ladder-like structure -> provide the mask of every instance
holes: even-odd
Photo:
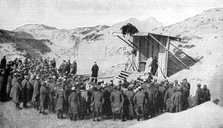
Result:
[[[122,69],[118,76],[115,77],[118,79],[123,80],[128,78],[131,73],[127,71],[123,70]]]

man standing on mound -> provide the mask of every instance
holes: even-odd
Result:
[[[92,67],[91,72],[92,70],[92,76],[91,74],[92,80],[91,81],[95,83],[97,83],[97,80],[99,68],[96,62],[95,62],[93,66]]]

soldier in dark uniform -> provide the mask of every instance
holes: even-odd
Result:
[[[132,86],[134,85],[130,85],[128,88],[128,90],[124,92],[124,94],[127,98],[127,103],[126,101],[127,109],[127,118],[130,120],[132,120],[134,116],[134,108],[133,99],[134,95],[133,88]]]
[[[63,88],[61,84],[58,90],[57,89],[55,96],[56,102],[56,106],[55,111],[56,109],[58,119],[63,119],[64,104],[65,101],[67,97]]]
[[[31,90],[31,86],[29,81],[28,80],[28,76],[26,75],[22,81],[21,86],[22,84],[23,91],[22,95],[23,99],[23,107],[26,108],[27,108],[27,101],[28,103],[31,99],[30,96]]]
[[[210,93],[209,88],[208,90],[207,85],[204,85],[203,88],[203,102],[210,101],[211,96]]]
[[[103,94],[105,102],[104,101],[103,110],[104,115],[108,117],[112,114],[111,107],[111,103],[110,99],[111,93],[111,86],[109,86],[107,85],[104,89]]]
[[[7,61],[6,60],[6,56],[3,56],[2,60],[1,61],[1,67],[0,68],[5,69]]]
[[[47,91],[46,86],[46,82],[45,81],[41,83],[40,92],[40,97],[39,95],[40,101],[40,108],[39,113],[41,113],[45,114],[46,102],[47,98],[46,100],[47,96]]]
[[[182,83],[183,91],[182,89],[183,96],[183,100],[182,98],[183,102],[183,110],[185,110],[189,107],[188,102],[188,98],[190,95],[190,83],[186,80],[188,79],[184,79]]]
[[[122,87],[118,86],[114,88],[114,90],[111,94],[110,98],[112,110],[113,116],[114,121],[116,118],[120,118],[121,112],[121,110],[123,106],[122,106],[124,101],[123,92],[122,94],[121,88]]]
[[[75,75],[77,72],[77,65],[76,61],[72,61],[74,62],[71,64],[71,73]]]
[[[55,92],[55,83],[52,79],[51,77],[49,80],[49,96],[48,109],[50,113],[54,113],[55,111],[55,104],[54,106],[55,102],[54,100]]]
[[[34,84],[33,95],[32,97],[33,107],[38,110],[39,108],[39,93],[41,85],[40,81],[40,77],[38,76],[37,75],[36,80]]]
[[[97,83],[97,80],[99,68],[96,62],[95,62],[93,66],[92,67],[91,72],[92,70],[92,76],[91,74],[92,80],[92,82]]]
[[[158,111],[162,113],[164,109],[164,98],[166,90],[163,84],[164,83],[161,83],[158,88],[158,97],[157,98],[158,104],[157,108],[158,106]]]
[[[56,61],[54,57],[51,64],[51,66],[54,68],[56,68]]]
[[[3,100],[4,96],[5,98],[4,93],[4,69],[1,69],[0,67],[0,101]]]
[[[158,92],[159,94],[158,89],[159,84],[158,84],[156,79],[154,79],[154,81],[150,84],[150,88],[152,92],[153,106],[154,111],[152,111],[152,115],[153,117],[157,114],[155,113],[158,113]]]
[[[102,105],[104,104],[104,100],[103,95],[101,91],[101,87],[97,88],[96,88],[91,98],[91,103],[93,107],[92,113],[93,111],[92,115],[93,113],[93,121],[95,121],[95,117],[97,116],[97,121],[100,121],[99,117],[101,117],[102,120]]]
[[[68,87],[67,81],[64,77],[61,87],[62,86],[63,89],[65,93],[66,97],[63,104],[64,104],[63,111],[63,113],[68,114],[68,112],[69,108],[67,107],[69,107],[68,102],[67,100],[70,94],[70,91]]]
[[[91,98],[94,90],[90,87],[89,88],[87,91],[88,97],[87,105],[87,109],[88,113],[91,113],[91,106],[92,108],[91,103]],[[90,84],[89,86],[91,86]]]
[[[72,120],[76,120],[78,117],[78,107],[80,103],[80,96],[78,92],[77,93],[74,86],[71,88],[72,92],[70,95],[68,99],[69,107],[69,111],[70,119]]]
[[[135,107],[135,111],[137,116],[137,120],[139,121],[141,117],[141,116],[145,116],[144,109],[145,111],[146,99],[145,94],[142,90],[142,87],[140,86],[139,85],[138,90],[135,95],[133,99],[133,100]]]
[[[80,100],[79,109],[80,107],[79,111],[80,109],[79,113],[80,119],[84,119],[85,115],[86,117],[87,111],[87,106],[88,96],[88,92],[86,91],[84,86],[82,85],[81,85],[79,93],[80,93]]]
[[[147,89],[143,91],[145,91],[146,99],[147,97],[147,101],[146,108],[147,106],[146,110],[147,108],[146,118],[154,117],[155,115],[155,93],[153,93],[153,92],[150,85],[148,84],[147,88],[144,89]]]
[[[182,87],[178,87],[171,98],[173,104],[173,108],[174,108],[176,109],[172,111],[176,112],[179,112],[183,110],[182,108],[183,108],[182,93]]]
[[[16,104],[16,109],[21,109],[19,105],[20,105],[21,98],[22,88],[21,83],[20,85],[21,79],[19,78],[18,77],[15,81],[15,83],[13,87],[12,101]]]
[[[158,62],[157,57],[154,57],[151,63],[151,74],[154,75],[156,74],[158,66]]]
[[[65,68],[65,72],[70,73],[70,70],[71,64],[69,59],[67,63],[66,61]]]
[[[197,84],[196,97],[196,101],[197,105],[201,105],[199,104],[203,103],[203,91],[201,87],[201,84],[199,83]]]
[[[171,109],[172,101],[171,103],[171,98],[174,92],[173,91],[173,83],[170,83],[169,87],[165,94],[164,98],[164,102],[166,106],[166,112],[171,112],[172,110]]]

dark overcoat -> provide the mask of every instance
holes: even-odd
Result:
[[[58,89],[55,96],[56,98],[55,97],[56,101],[56,106],[55,110],[57,111],[61,111],[59,110],[63,111],[64,109],[64,103],[66,99],[66,94],[64,90],[62,89]]]
[[[99,68],[97,64],[96,64],[94,65],[93,65],[91,70],[92,72],[92,77],[97,77],[98,75]]]
[[[99,112],[102,113],[102,105],[104,104],[104,100],[103,93],[100,91],[95,91],[92,96],[91,99],[91,103],[92,105],[91,106],[93,107],[93,111],[95,112]]]
[[[183,107],[182,94],[182,92],[180,91],[178,91],[174,93],[172,97],[173,106],[174,110],[173,111],[175,110],[175,112],[179,112],[182,111]]]
[[[144,92],[143,91],[139,91],[134,95],[133,100],[133,101],[135,105],[135,109],[137,116],[142,115],[140,114],[144,114],[145,107],[146,101],[146,97]]]
[[[80,115],[85,115],[87,111],[87,106],[88,96],[88,92],[86,90],[82,90],[82,88],[79,93],[80,93],[80,102],[79,106],[80,110],[79,108]]]
[[[45,108],[46,106],[46,102],[47,98],[46,100],[47,92],[47,90],[45,86],[43,84],[40,88],[40,98],[39,96],[40,100],[40,106]]]
[[[134,116],[134,112],[133,103],[134,92],[132,90],[128,90],[124,92],[124,93],[127,98],[127,103],[126,103],[128,107],[127,108],[129,117],[130,116]]]
[[[111,94],[110,98],[112,110],[113,113],[120,114],[122,108],[123,102],[124,104],[124,99],[122,91],[118,90],[114,90]]]
[[[37,101],[39,101],[39,97],[41,84],[40,81],[36,80],[34,84],[33,92],[32,101],[32,102]]]
[[[80,100],[79,95],[76,91],[73,91],[70,95],[68,99],[69,107],[69,114],[71,114],[75,115],[76,114],[77,116],[78,112],[78,106],[80,101],[79,98]]]
[[[14,103],[20,103],[20,102],[21,96],[20,98],[22,90],[21,84],[17,81],[16,80],[13,91],[13,95],[12,99]]]

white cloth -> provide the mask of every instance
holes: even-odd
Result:
[[[152,57],[151,57],[147,60],[145,69],[144,73],[147,73],[151,71],[151,69]]]

